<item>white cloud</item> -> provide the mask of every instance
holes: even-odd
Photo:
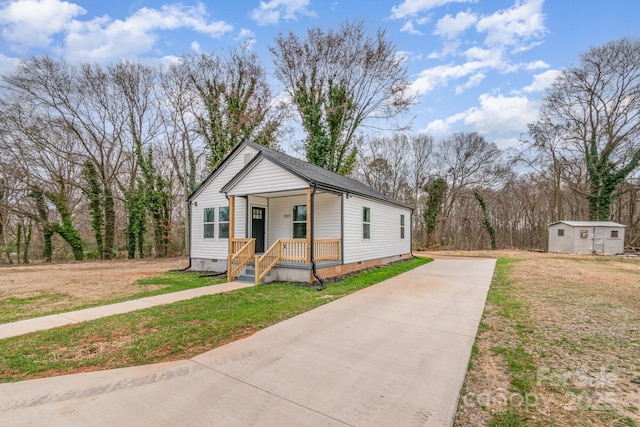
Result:
[[[545,69],[550,67],[550,65],[545,62],[541,60],[536,60],[538,61],[531,62],[526,64],[525,67],[526,70],[531,71],[541,69]]]
[[[292,20],[297,19],[298,15],[309,16],[315,16],[315,12],[308,9],[311,0],[271,0],[267,1],[260,1],[259,7],[254,9],[250,12],[250,18],[254,20],[258,25],[274,25],[278,24],[281,18],[285,20]]]
[[[254,32],[248,29],[242,28],[239,33],[237,39],[238,40],[242,42],[243,48],[247,49],[251,49],[256,42],[255,36]]]
[[[545,90],[552,85],[556,78],[560,75],[561,71],[557,70],[549,70],[539,74],[533,76],[533,81],[530,85],[523,88],[523,91],[527,93],[536,92],[541,92]]]
[[[434,34],[442,35],[444,38],[451,39],[458,37],[463,32],[469,28],[477,22],[478,18],[476,14],[469,12],[460,12],[454,17],[447,14],[437,22]]]
[[[486,135],[497,135],[515,132],[525,132],[527,129],[527,123],[534,122],[538,115],[539,107],[539,103],[523,96],[518,96],[506,97],[502,95],[493,96],[489,94],[484,94],[479,97],[480,107],[473,107],[468,110],[464,119],[464,123],[480,133]]]
[[[207,12],[205,6],[201,3],[194,7],[186,6],[181,4],[165,5],[158,9],[142,8],[124,20],[113,20],[108,17],[102,17],[83,22],[77,21],[70,23],[65,41],[65,47],[68,58],[86,61],[95,61],[134,57],[142,53],[152,50],[156,42],[159,31],[182,29],[189,29],[213,37],[219,37],[233,29],[231,25],[223,21],[210,21],[206,19]]]
[[[391,19],[401,19],[407,17],[414,16],[421,13],[427,12],[432,9],[443,6],[450,3],[474,3],[478,0],[405,0],[399,5],[393,5],[391,12]]]
[[[86,13],[85,9],[75,4],[58,0],[19,0],[6,3],[4,7],[0,8],[0,26],[2,26],[2,38],[20,47],[47,47],[51,43],[53,35],[66,29],[73,19],[78,16]]]
[[[201,48],[200,44],[196,41],[193,41],[190,46],[192,51],[193,50],[195,53],[199,53],[201,52]]]
[[[475,106],[463,112],[455,114],[446,118],[432,121],[421,132],[428,132],[439,136],[455,131],[461,131],[465,129],[470,129],[490,138],[501,135],[507,135],[514,132],[522,133],[527,131],[527,124],[536,120],[538,116],[539,103],[523,96],[509,96],[484,94],[479,97],[480,106]]]
[[[8,57],[0,53],[0,76],[7,75],[16,71],[21,59]]]
[[[496,12],[490,15],[481,17],[478,22],[476,27],[479,32],[487,33],[485,40],[486,46],[515,46],[521,50],[525,50],[523,42],[543,35],[546,30],[544,23],[544,15],[542,12],[542,6],[545,0],[517,0],[513,7]]]
[[[416,35],[422,35],[423,33],[416,29],[415,28],[413,23],[414,22],[409,20],[404,23],[400,30],[401,32],[405,32]]]
[[[465,77],[475,72],[484,67],[483,63],[478,61],[474,61],[459,65],[443,65],[423,70],[412,84],[412,89],[419,95],[423,95],[431,91],[440,86],[444,86],[451,80]]]
[[[252,31],[248,29],[242,28],[239,33],[238,37],[241,39],[253,38],[255,37],[255,33]]]
[[[485,79],[486,75],[483,73],[477,73],[472,76],[471,77],[465,84],[456,86],[455,91],[456,94],[460,94],[471,88],[476,87]]]
[[[452,125],[464,119],[465,112],[450,116],[444,119],[438,119],[433,121],[428,124],[426,128],[419,131],[419,133],[427,133],[432,135],[435,137],[442,137],[452,132]]]

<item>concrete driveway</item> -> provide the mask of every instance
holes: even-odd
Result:
[[[384,426],[419,425],[448,426],[452,424],[461,387],[496,260],[437,260],[431,263],[263,330],[250,337],[215,349],[190,360],[20,382],[0,385],[0,425],[98,426],[240,426],[341,425]]]

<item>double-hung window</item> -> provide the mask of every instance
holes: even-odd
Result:
[[[400,215],[400,238],[403,239],[405,238],[405,217],[404,215]]]
[[[306,225],[307,215],[307,205],[295,205],[293,208],[293,238],[307,238],[307,229]]]
[[[215,236],[215,208],[211,207],[212,208],[204,208],[203,216],[204,218],[203,222],[204,224],[204,238],[209,238],[213,239]]]
[[[219,232],[218,237],[222,239],[223,238],[229,238],[229,207],[220,207],[218,216],[219,220]]]
[[[367,207],[363,207],[363,239],[370,239],[370,208]]]

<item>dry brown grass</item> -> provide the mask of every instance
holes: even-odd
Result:
[[[520,259],[513,266],[510,275],[512,282],[510,297],[522,304],[527,314],[517,319],[503,317],[498,307],[488,302],[476,342],[477,350],[474,354],[456,419],[456,425],[510,425],[502,419],[494,418],[494,411],[519,413],[519,424],[572,426],[581,425],[640,425],[640,259],[551,254],[522,251],[479,251],[474,252],[441,252],[427,253],[433,257],[466,256]],[[529,395],[530,407],[522,404],[510,383],[513,373],[502,354],[497,354],[495,349],[516,348],[520,344],[533,361],[535,370]]]
[[[161,287],[157,285],[132,285],[138,279],[150,277],[169,270],[183,268],[188,265],[188,259],[184,258],[166,259],[121,260],[103,261],[91,261],[50,264],[0,265],[0,308],[17,312],[24,312],[25,317],[33,317],[47,312],[68,310],[83,305],[124,297],[146,291],[151,291]]]

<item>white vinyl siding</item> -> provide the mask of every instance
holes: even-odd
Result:
[[[306,204],[306,195],[285,197],[275,198],[269,199],[268,225],[268,234],[267,245],[270,246],[279,238],[293,238],[293,206]],[[318,239],[329,238],[340,238],[341,229],[340,218],[340,196],[326,193],[319,193],[315,195],[315,203],[314,238]]]
[[[308,187],[307,183],[268,160],[263,158],[230,189],[228,195],[238,195],[255,194],[296,189],[300,189]]]
[[[402,239],[398,231],[398,219],[401,214],[409,218],[410,209],[386,204],[356,196],[344,197],[344,262],[349,263],[405,254],[410,253],[410,238]],[[363,239],[363,207],[370,207],[370,239]]]
[[[234,155],[223,168],[219,170],[213,178],[207,183],[203,187],[192,200],[191,211],[192,218],[191,225],[191,257],[207,259],[226,259],[228,250],[228,239],[217,239],[219,230],[216,230],[216,239],[204,239],[204,207],[214,207],[229,206],[229,200],[219,190],[244,167],[244,154],[255,155],[255,151],[249,147],[245,147]],[[244,198],[236,197],[236,218],[235,237],[246,237],[245,220],[246,202]],[[216,208],[216,221],[220,212]]]
[[[328,193],[320,193],[315,195],[315,204],[314,239],[337,238],[341,238],[341,195],[337,195]]]

